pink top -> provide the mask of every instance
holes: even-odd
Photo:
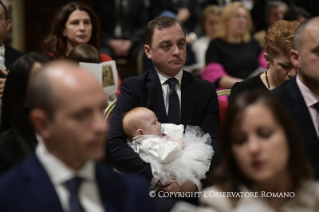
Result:
[[[319,114],[317,110],[312,106],[318,102],[319,102],[319,96],[310,91],[308,87],[305,85],[303,83],[299,78],[299,75],[297,75],[296,80],[298,86],[305,101],[306,105],[308,108],[313,124],[317,133],[318,138],[319,136],[319,128],[318,130],[319,123],[318,125],[319,118]]]

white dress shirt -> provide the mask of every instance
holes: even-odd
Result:
[[[307,107],[309,112],[318,137],[319,137],[319,116],[318,112],[313,105],[319,102],[319,96],[310,91],[308,87],[302,83],[302,82],[299,78],[299,74],[296,78],[297,84],[305,101]]]
[[[164,103],[166,110],[166,114],[168,114],[169,102],[169,96],[168,94],[170,89],[168,83],[165,82],[171,77],[157,70],[155,66],[155,69],[159,77],[160,82],[162,86],[163,93],[163,97]],[[178,82],[176,85],[176,89],[175,87],[178,96],[180,105],[180,110],[181,108],[181,82],[183,74],[183,70],[182,69],[173,77],[175,78],[179,81]]]
[[[36,149],[36,154],[40,162],[46,171],[56,191],[59,198],[64,211],[67,212],[69,211],[69,191],[66,185],[66,182],[76,176],[83,178],[79,191],[79,199],[84,210],[87,211],[101,212],[105,210],[100,200],[98,186],[95,177],[95,167],[93,161],[87,161],[81,169],[77,171],[75,171],[66,165],[49,152],[46,148],[43,142],[39,142]]]

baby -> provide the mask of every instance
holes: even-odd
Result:
[[[163,184],[171,179],[176,180],[179,185],[181,185],[187,180],[189,180],[196,184],[198,188],[202,187],[199,180],[206,177],[205,174],[208,170],[212,156],[214,152],[210,144],[211,140],[209,134],[202,135],[200,128],[192,127],[187,127],[184,135],[184,125],[166,124],[159,123],[155,114],[149,109],[141,107],[137,107],[124,114],[123,119],[123,127],[126,134],[131,141],[128,143],[144,162],[150,163],[152,169],[153,179],[150,185],[151,188],[155,188],[159,180]]]

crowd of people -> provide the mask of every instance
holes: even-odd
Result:
[[[319,16],[319,5],[310,1],[241,1],[179,0],[137,1],[127,0],[101,1],[95,0],[92,8],[80,2],[70,2],[58,10],[52,21],[51,30],[42,43],[42,52],[22,53],[3,44],[6,33],[10,28],[10,22],[6,6],[0,0],[0,63],[2,77],[0,81],[1,108],[0,117],[0,212],[26,212],[59,211],[63,212],[106,211],[209,211],[214,212],[243,211],[319,211],[319,203],[319,134]],[[109,94],[103,90],[104,69],[98,78],[78,63],[100,63],[123,57],[135,61],[139,58],[143,58],[144,67],[149,67],[140,75],[122,80],[117,72],[118,85],[116,94]],[[230,96],[226,115],[222,127],[217,90],[230,89]],[[109,120],[105,120],[104,111],[114,98],[116,102]],[[193,62],[199,73],[185,70]]]

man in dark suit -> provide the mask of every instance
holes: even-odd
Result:
[[[105,131],[106,127],[102,111],[103,105],[103,96],[101,87],[96,79],[87,71],[70,62],[57,61],[47,65],[33,77],[29,88],[30,94],[28,103],[31,110],[30,119],[41,138],[36,150],[35,155],[25,162],[11,170],[0,179],[0,211],[15,212],[25,211],[40,212],[46,211],[59,212],[67,211],[74,212],[92,211],[96,212],[103,211],[151,211],[151,200],[148,194],[148,184],[137,177],[123,176],[115,173],[109,168],[93,161],[99,160],[104,157],[106,135]]]
[[[17,59],[23,55],[23,53],[17,50],[6,45],[4,45],[4,41],[6,34],[10,29],[11,25],[11,22],[8,16],[8,12],[6,6],[2,3],[4,2],[0,1],[0,71],[0,98],[1,98],[3,91],[5,83],[5,79],[8,70],[10,70],[12,65]],[[7,71],[3,69],[3,65],[5,66]]]
[[[273,92],[287,107],[296,124],[300,129],[306,140],[305,146],[308,155],[316,171],[316,177],[318,180],[319,174],[319,141],[318,137],[319,133],[319,103],[318,105],[319,99],[319,17],[311,19],[302,23],[297,29],[294,36],[294,49],[291,50],[290,54],[290,58],[294,66],[298,67],[298,75],[294,78],[277,87]]]
[[[101,29],[101,52],[105,53],[109,55],[113,58],[119,58],[126,57],[136,63],[139,52],[143,49],[143,35],[144,29],[147,23],[148,15],[146,6],[144,0],[95,0],[94,5],[95,11],[99,17]]]
[[[144,107],[148,108],[154,112],[161,123],[171,123],[187,125],[200,126],[205,133],[210,133],[214,150],[217,152],[217,136],[220,126],[218,101],[214,85],[207,81],[202,80],[182,70],[186,56],[186,44],[185,33],[177,21],[173,18],[163,16],[156,18],[148,24],[145,33],[146,45],[143,47],[147,56],[151,60],[155,66],[141,76],[129,78],[123,81],[120,88],[121,92],[118,98],[117,103],[111,117],[110,122],[109,141],[114,165],[120,172],[129,172],[145,177],[150,183],[153,178],[149,164],[142,161],[132,148],[127,145],[127,138],[122,127],[122,115],[128,111],[135,107]],[[180,187],[175,183],[159,188],[165,191],[195,191],[198,189],[194,183],[187,181]],[[216,164],[214,157],[219,153],[215,153],[212,164]],[[171,81],[175,81],[175,85],[171,85]]]

